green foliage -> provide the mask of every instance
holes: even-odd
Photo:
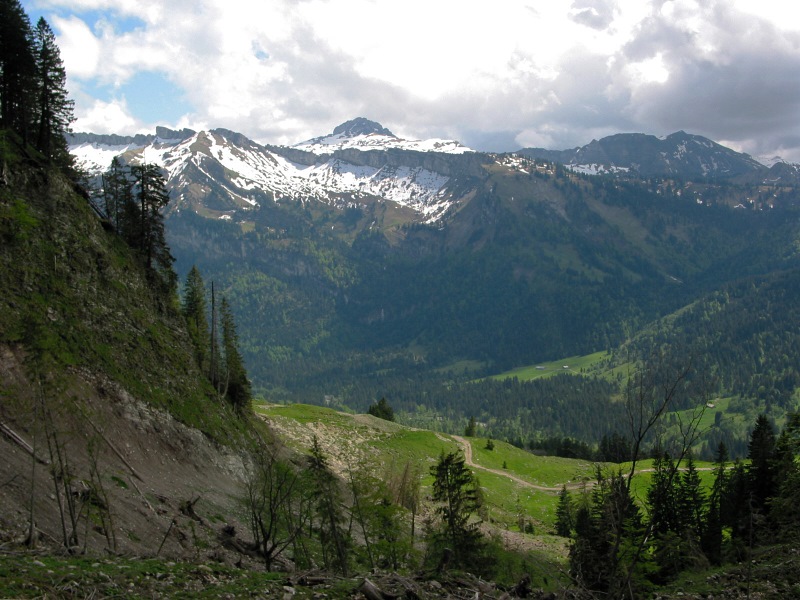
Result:
[[[72,165],[72,159],[68,152],[65,136],[73,119],[73,102],[68,99],[66,89],[66,74],[53,31],[43,17],[39,19],[34,29],[18,0],[4,0],[0,5],[0,90],[0,128],[9,130],[18,135],[24,145],[31,143],[46,160],[68,172]]]
[[[24,241],[31,235],[33,229],[39,226],[39,221],[29,211],[26,203],[22,200],[18,198],[13,198],[7,199],[3,191],[0,202],[0,237],[7,243],[13,243],[17,240]]]
[[[193,344],[196,364],[205,373],[209,373],[209,344],[210,336],[207,313],[206,293],[204,283],[199,270],[194,265],[187,275],[183,290],[182,305],[182,313],[187,325],[187,329]]]
[[[7,598],[32,598],[55,594],[52,589],[67,587],[88,590],[96,590],[98,595],[107,597],[120,594],[120,590],[126,590],[125,595],[143,597],[162,595],[175,598],[186,597],[214,599],[221,595],[249,596],[256,590],[262,595],[278,597],[282,596],[285,575],[260,571],[247,571],[215,562],[203,566],[193,562],[164,561],[152,558],[111,556],[105,557],[37,556],[35,560],[44,565],[35,564],[29,555],[12,553],[0,556],[0,596]],[[207,585],[210,577],[214,578],[214,585]]]
[[[378,402],[371,405],[370,406],[367,412],[369,414],[388,421],[395,421],[394,412],[392,408],[383,396]]]
[[[575,509],[569,492],[564,484],[559,495],[559,500],[556,512],[556,535],[569,538],[574,527],[574,513]]]
[[[469,437],[474,437],[477,435],[476,426],[476,422],[474,416],[470,416],[469,421],[464,431],[464,436]]]
[[[63,166],[71,166],[72,159],[68,151],[65,134],[69,132],[70,125],[74,120],[73,110],[74,102],[68,98],[66,88],[66,73],[54,33],[44,18],[40,17],[33,32],[35,61],[37,74],[36,105],[37,124],[36,145],[37,149],[48,158]]]
[[[430,535],[428,555],[429,561],[442,567],[450,565],[470,570],[475,569],[482,574],[490,572],[492,565],[485,553],[485,544],[477,523],[472,518],[482,507],[482,498],[477,480],[465,465],[463,456],[453,452],[446,454],[442,453],[436,465],[432,466],[430,471],[434,478],[432,490],[432,499],[438,504],[435,511],[440,519]]]
[[[108,379],[134,397],[171,412],[179,421],[197,428],[224,444],[235,444],[241,435],[243,424],[230,419],[230,414],[213,399],[215,395],[195,363],[191,343],[170,292],[153,283],[142,263],[120,237],[106,230],[84,198],[75,193],[73,185],[52,164],[33,160],[13,162],[13,151],[24,152],[11,135],[7,137],[8,163],[14,166],[7,173],[8,183],[0,192],[0,214],[3,218],[3,242],[0,246],[0,311],[0,343],[19,345],[24,350],[30,374],[46,373],[72,381],[78,373],[91,372]]]
[[[224,375],[222,379],[225,383],[223,389],[223,395],[232,405],[239,414],[245,414],[250,408],[250,403],[252,399],[251,388],[243,360],[239,351],[238,335],[234,318],[227,300],[223,297],[220,309],[220,317],[222,332],[223,368]]]

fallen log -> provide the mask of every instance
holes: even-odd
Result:
[[[50,464],[49,460],[38,457],[35,453],[34,449],[18,434],[3,422],[0,422],[0,431],[11,441],[21,448],[41,464],[46,465]]]

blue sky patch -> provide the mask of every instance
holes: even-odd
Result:
[[[114,95],[118,97],[125,97],[128,109],[133,116],[139,120],[146,123],[173,124],[186,114],[193,111],[194,107],[186,99],[183,91],[171,82],[161,73],[150,71],[143,71],[136,74],[122,86],[116,90]]]

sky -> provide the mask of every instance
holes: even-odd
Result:
[[[406,139],[453,138],[476,150],[503,152],[531,146],[566,150],[615,133],[638,132],[661,136],[681,130],[701,135],[757,157],[779,156],[800,163],[800,6],[783,0],[67,0],[21,0],[33,23],[42,15],[55,31],[68,76],[68,90],[75,103],[74,131],[126,134],[154,132],[157,125],[198,130],[224,127],[263,143],[290,145],[331,132],[336,125],[359,116],[374,120]]]

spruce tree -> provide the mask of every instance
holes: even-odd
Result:
[[[182,303],[182,312],[187,324],[187,328],[193,343],[195,359],[198,366],[207,375],[209,371],[209,354],[208,341],[210,336],[207,313],[207,308],[204,283],[200,271],[194,265],[186,277]]]
[[[722,519],[722,503],[723,495],[727,485],[726,465],[728,458],[727,448],[724,442],[720,442],[715,456],[714,479],[708,499],[708,505],[701,543],[702,550],[712,564],[720,564],[722,557],[723,524]]]
[[[464,434],[467,437],[475,437],[477,432],[476,423],[474,416],[470,416],[469,422],[465,429]]]
[[[70,130],[70,124],[74,121],[73,110],[73,101],[68,98],[66,87],[66,73],[55,38],[54,33],[44,18],[39,18],[34,33],[37,93],[36,110],[37,123],[36,148],[50,159],[64,166],[70,166],[72,162],[65,136]]]
[[[687,457],[686,466],[680,477],[678,484],[678,507],[681,525],[685,538],[690,538],[698,543],[704,534],[706,496],[691,452]]]
[[[392,408],[383,396],[377,403],[373,403],[368,409],[368,414],[369,414],[388,421],[394,421],[394,412]]]
[[[445,552],[445,548],[449,548],[457,566],[466,567],[477,566],[478,560],[487,558],[481,556],[484,545],[477,522],[471,520],[472,516],[481,509],[481,495],[475,478],[472,473],[465,465],[465,458],[459,454],[451,452],[447,454],[442,453],[437,464],[431,467],[430,471],[434,478],[432,499],[439,504],[435,511],[441,520],[439,529],[433,534],[434,550],[431,555],[438,555]]]
[[[18,0],[0,0],[0,127],[14,131],[20,135],[23,141],[27,141],[33,118],[31,107],[35,104],[36,82],[36,63],[34,53],[33,35],[30,20]]]
[[[251,399],[251,386],[246,371],[243,360],[238,347],[238,336],[233,315],[226,298],[223,296],[220,309],[220,317],[222,332],[222,349],[224,353],[224,379],[225,387],[223,396],[234,406],[238,413],[243,414],[249,406]]]
[[[755,425],[750,437],[748,458],[750,459],[749,475],[751,492],[755,502],[755,508],[766,512],[767,506],[767,499],[773,497],[776,489],[776,482],[773,461],[775,457],[776,436],[772,425],[766,415],[761,414],[757,417]]]
[[[570,493],[564,484],[559,494],[559,499],[556,511],[556,535],[563,537],[570,537],[573,527],[573,505]]]
[[[169,201],[169,195],[166,189],[166,183],[157,164],[142,164],[131,168],[135,189],[135,195],[138,205],[139,226],[129,232],[129,244],[138,249],[149,275],[167,291],[171,291],[175,286],[175,274],[172,267],[174,259],[166,242],[164,228],[164,223],[162,211]]]
[[[791,413],[787,419],[787,423],[776,444],[775,470],[779,475],[779,481],[777,485],[776,494],[770,501],[770,518],[781,539],[796,541],[800,535],[800,505],[798,501],[800,494],[800,427],[800,413]]]
[[[106,215],[116,230],[120,232],[126,206],[132,202],[132,187],[129,170],[123,166],[118,157],[115,156],[112,160],[110,167],[102,176],[102,198]]]

